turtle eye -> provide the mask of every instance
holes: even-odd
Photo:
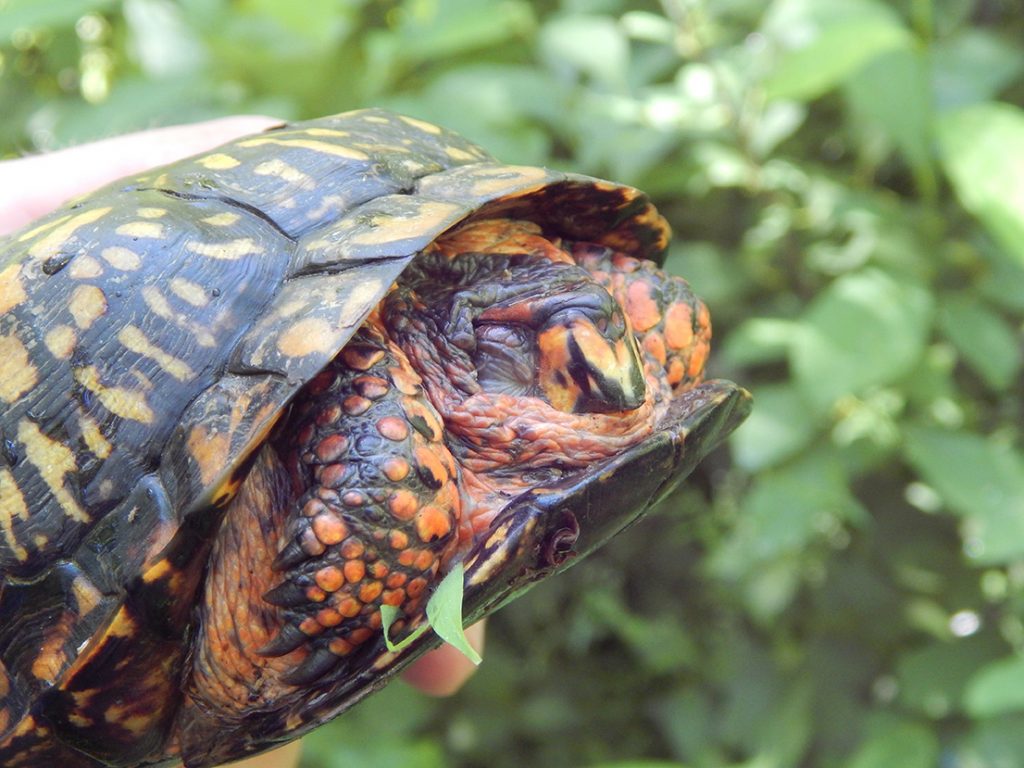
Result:
[[[646,399],[646,387],[640,355],[635,339],[616,306],[610,316],[593,317],[593,313],[583,309],[572,307],[551,316],[547,325],[538,333],[539,367],[538,382],[549,402],[557,409],[568,412],[613,412],[637,409]],[[617,329],[614,315],[619,315],[621,325]]]

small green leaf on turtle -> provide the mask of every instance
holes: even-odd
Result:
[[[461,652],[477,666],[482,661],[481,657],[469,643],[464,633],[462,609],[464,576],[464,569],[461,562],[454,566],[441,582],[427,604],[427,617],[434,630],[441,638]]]
[[[418,627],[409,635],[397,643],[394,643],[390,637],[389,632],[391,626],[398,617],[401,612],[397,607],[385,604],[381,606],[382,629],[386,645],[389,651],[394,652],[402,651],[406,648],[419,637],[429,628],[429,624],[424,624]]]

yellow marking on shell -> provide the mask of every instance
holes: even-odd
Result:
[[[378,115],[367,115],[360,118],[365,122],[369,123],[382,124],[391,124],[391,119]]]
[[[47,332],[44,338],[44,342],[47,348],[53,357],[63,360],[68,359],[71,355],[77,342],[77,332],[69,325],[63,324],[54,327]]]
[[[12,403],[35,386],[38,380],[38,373],[36,367],[31,363],[28,351],[20,339],[15,336],[0,336],[0,358],[3,362],[4,370],[4,375],[0,376],[0,401]]]
[[[282,139],[270,137],[259,137],[239,142],[239,146],[248,148],[261,146],[272,145],[288,148],[299,148],[353,160],[368,160],[369,156],[362,152],[349,147],[311,139]]]
[[[240,238],[235,240],[220,242],[210,242],[188,241],[185,246],[186,250],[199,255],[222,260],[235,260],[248,256],[262,255],[265,249],[252,238]]]
[[[57,221],[61,222],[55,226],[44,236],[31,245],[28,250],[28,255],[33,258],[44,260],[56,254],[70,239],[78,229],[98,220],[111,211],[112,207],[103,207],[90,210]],[[29,235],[46,229],[46,225],[22,236],[21,241],[29,239]]]
[[[350,136],[350,132],[341,130],[325,128],[308,128],[301,132],[307,135],[317,137],[329,137],[344,138]]]
[[[198,467],[201,480],[204,486],[209,487],[225,468],[228,453],[230,449],[230,439],[229,435],[217,432],[211,434],[205,425],[198,425],[191,429],[186,444],[189,452]]]
[[[407,154],[411,151],[407,146],[403,146],[391,144],[364,142],[354,142],[351,146],[373,153],[388,153]]]
[[[75,369],[74,376],[76,382],[93,393],[104,407],[116,416],[146,424],[153,423],[154,413],[147,403],[144,392],[121,387],[108,387],[101,383],[98,369],[93,364]]]
[[[456,204],[438,201],[427,201],[420,204],[417,211],[412,215],[398,217],[381,214],[374,217],[370,227],[353,235],[349,242],[359,245],[377,245],[405,239],[413,232],[427,231],[431,228],[438,228],[448,224],[454,215],[463,209]]]
[[[137,215],[146,219],[158,219],[163,217],[169,212],[165,209],[156,207],[142,207],[137,210]]]
[[[14,522],[15,518],[26,520],[29,514],[25,500],[10,470],[5,467],[0,469],[0,530],[10,550],[19,561],[25,561],[28,557],[28,551],[21,546],[14,532]]]
[[[116,233],[127,237],[143,239],[160,239],[165,237],[166,232],[165,228],[161,223],[153,221],[133,221],[118,226],[115,230]]]
[[[159,288],[152,285],[147,285],[142,289],[141,294],[144,301],[153,313],[162,318],[167,319],[172,319],[175,314],[170,304]]]
[[[445,151],[449,158],[458,161],[467,161],[475,159],[476,156],[458,147],[447,147]]]
[[[17,242],[25,242],[32,239],[46,231],[54,228],[67,221],[71,217],[72,213],[68,213],[50,220],[45,220],[37,226],[22,233],[18,238]]]
[[[109,627],[105,636],[106,638],[129,637],[135,636],[138,632],[138,627],[136,621],[125,606],[122,606]]]
[[[101,459],[107,459],[112,450],[112,445],[102,433],[97,422],[87,413],[79,411],[78,416],[79,427],[84,441],[89,450],[96,456]]]
[[[169,286],[171,291],[177,296],[190,305],[196,307],[204,307],[209,303],[210,297],[206,290],[200,285],[184,278],[176,277],[171,279]]]
[[[103,269],[102,265],[98,260],[91,256],[86,254],[80,254],[73,259],[67,269],[68,276],[77,280],[90,279],[98,277],[103,274]]]
[[[240,165],[240,161],[229,155],[222,153],[215,153],[199,158],[196,163],[210,170],[226,170],[234,168]]]
[[[186,362],[168,353],[152,343],[142,330],[134,325],[125,325],[118,334],[118,340],[129,350],[139,355],[152,359],[166,372],[180,381],[186,381],[194,378],[195,373]]]
[[[0,316],[27,300],[27,295],[21,282],[19,264],[15,263],[0,271]]]
[[[483,556],[486,558],[481,565],[477,558],[470,564],[474,569],[468,581],[469,586],[475,586],[487,582],[496,570],[497,570],[509,559],[510,553],[508,547],[503,545],[498,550]]]
[[[375,279],[366,279],[353,286],[345,300],[339,320],[339,324],[343,325],[351,321],[352,314],[364,307],[375,302],[385,291],[385,286],[380,278]]]
[[[409,125],[432,135],[439,135],[441,132],[441,128],[433,124],[420,120],[406,116],[399,116],[401,120]]]
[[[110,246],[102,250],[100,255],[108,264],[117,269],[124,271],[132,271],[137,269],[141,266],[142,260],[140,255],[130,249],[120,246]]]
[[[84,616],[91,612],[101,601],[103,597],[102,593],[84,576],[78,575],[72,583],[72,590],[80,613]]]
[[[68,303],[68,309],[79,329],[85,330],[91,327],[93,323],[107,311],[106,297],[101,289],[92,285],[81,285],[74,290]]]
[[[470,194],[478,196],[487,196],[500,193],[514,186],[519,187],[523,185],[532,183],[541,184],[547,179],[548,173],[545,169],[541,168],[525,166],[502,166],[491,173],[487,173],[474,177],[470,189]],[[530,190],[516,190],[517,195],[524,194]]]
[[[67,713],[67,720],[73,725],[79,728],[88,728],[94,725],[95,721],[89,717],[77,712],[72,711]]]
[[[260,176],[272,176],[280,178],[288,183],[301,184],[312,184],[314,180],[310,176],[279,158],[274,158],[258,164],[253,170],[253,173]]]
[[[241,218],[240,214],[232,212],[224,212],[201,218],[201,222],[211,226],[224,227],[232,226]]]
[[[34,466],[61,508],[67,516],[78,522],[88,522],[90,517],[67,488],[65,482],[66,475],[76,472],[78,468],[73,453],[69,447],[44,435],[36,423],[23,418],[18,424],[17,439],[25,447],[25,459]]]
[[[315,353],[333,353],[336,349],[340,330],[321,318],[306,318],[291,325],[280,335],[277,341],[277,346],[280,352],[289,357],[300,357]]]

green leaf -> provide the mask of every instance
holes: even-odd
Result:
[[[752,389],[757,405],[748,419],[730,438],[734,458],[739,466],[752,472],[778,464],[801,451],[811,443],[818,432],[816,420],[808,415],[808,406],[800,394],[791,384],[757,386]]]
[[[1012,562],[1024,555],[1024,458],[1010,447],[975,434],[940,429],[934,427],[910,426],[905,429],[905,455],[927,483],[937,491],[950,510],[964,517],[965,550],[974,561],[989,564]]]
[[[476,665],[480,664],[482,659],[466,638],[463,627],[462,607],[464,568],[460,561],[442,580],[428,602],[426,610],[428,621],[418,627],[408,636],[397,643],[393,643],[389,635],[389,629],[401,613],[399,608],[388,605],[381,605],[382,628],[387,648],[393,652],[403,650],[430,628],[445,641],[460,651]]]
[[[114,0],[6,0],[0,3],[0,42],[6,43],[14,32],[25,29],[34,29],[74,25],[77,20],[86,14],[104,11],[114,5]]]
[[[1024,265],[1024,111],[1008,104],[986,103],[958,110],[938,120],[938,135],[943,165],[961,202],[971,212],[978,217],[1001,246],[1019,262]]]
[[[573,15],[553,19],[543,26],[540,33],[539,42],[541,54],[555,69],[568,69],[580,72],[592,78],[597,82],[615,89],[623,89],[626,84],[625,76],[629,65],[629,46],[624,29],[612,17]]]
[[[903,768],[932,768],[938,764],[940,750],[938,740],[925,726],[906,720],[885,717],[877,720],[869,730],[867,737],[848,764],[848,768],[892,768],[896,766]]]
[[[967,684],[964,697],[965,708],[970,715],[977,718],[984,718],[1011,712],[1024,710],[1024,656],[1013,656],[994,661],[980,668]]]
[[[972,637],[934,642],[918,650],[908,650],[901,655],[897,667],[899,683],[899,700],[905,706],[932,718],[946,717],[953,713],[961,711],[963,692],[968,681],[977,669],[996,656],[1001,643],[986,635],[977,635]]]
[[[965,296],[943,299],[938,317],[941,329],[967,363],[972,368],[995,390],[1004,390],[1014,382],[1020,370],[1022,361],[1021,348],[1017,335],[1004,319],[972,297]]]
[[[919,190],[926,198],[934,197],[937,185],[932,163],[931,144],[932,110],[929,91],[928,69],[922,53],[908,47],[885,51],[872,59],[849,79],[844,89],[855,118],[863,124],[884,134],[887,140],[899,150],[912,170]]]
[[[911,38],[896,12],[882,3],[871,0],[832,0],[826,3],[819,0],[780,0],[773,4],[765,19],[763,32],[781,48],[777,64],[764,85],[769,98],[813,99],[841,84],[869,61],[881,53],[911,45]]]
[[[931,48],[933,88],[937,108],[944,111],[992,99],[1024,72],[1024,55],[1019,46],[1005,41],[989,30],[967,28],[949,39],[936,42]]]
[[[407,647],[430,628],[429,623],[425,623],[419,626],[406,637],[395,644],[390,637],[390,629],[395,620],[398,619],[402,612],[399,608],[386,604],[381,606],[382,629],[384,636],[386,645],[389,651],[394,652],[403,650]]]
[[[478,665],[482,660],[479,654],[469,643],[464,633],[462,609],[464,568],[460,561],[445,576],[428,602],[426,611],[428,619],[435,632],[445,641],[463,653],[473,664]]]
[[[792,345],[790,358],[795,378],[807,400],[821,409],[829,409],[841,396],[861,394],[870,387],[893,383],[908,373],[919,363],[928,338],[933,308],[932,297],[926,289],[908,280],[899,281],[882,270],[870,268],[840,277],[816,298],[802,320]]]

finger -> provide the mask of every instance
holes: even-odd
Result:
[[[0,163],[0,234],[11,232],[69,199],[93,190],[117,178],[199,153],[237,137],[263,130],[282,121],[267,116],[236,116],[201,123],[148,130],[102,140],[49,153]]]
[[[426,694],[434,696],[448,696],[457,691],[475,672],[476,666],[462,653],[447,643],[416,660],[403,674],[403,679]],[[482,654],[485,636],[485,622],[481,621],[466,630],[466,635],[471,646]]]
[[[229,768],[298,768],[301,750],[301,741],[294,741],[285,746],[241,761],[230,763]]]

